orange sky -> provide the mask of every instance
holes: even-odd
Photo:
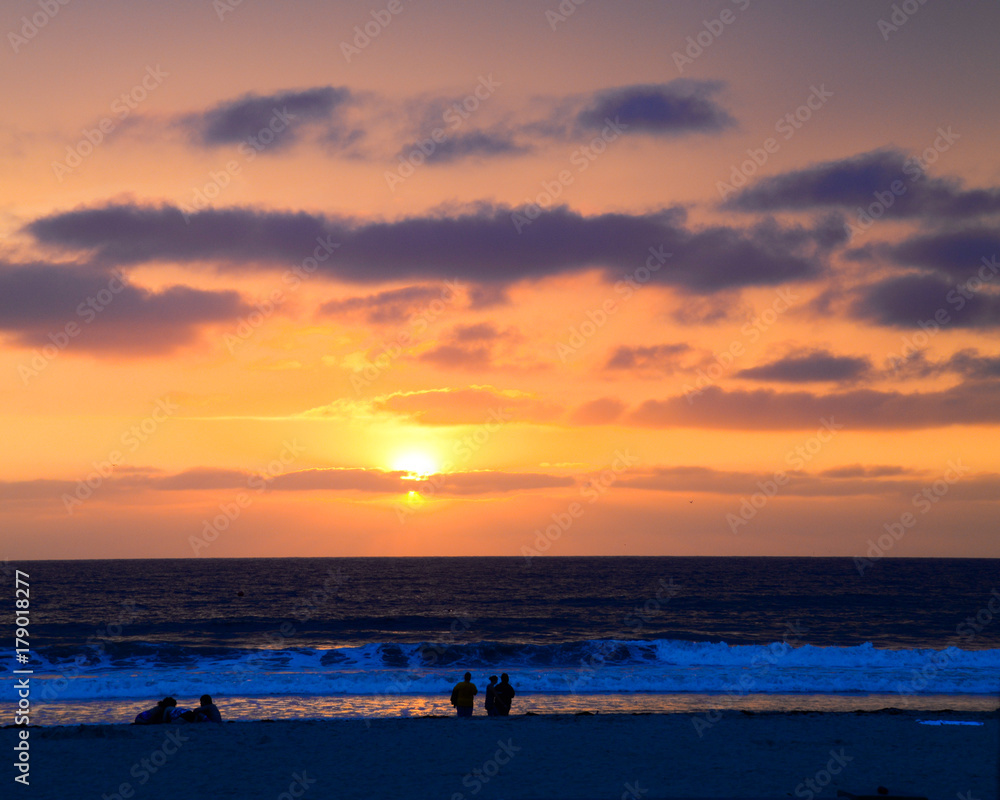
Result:
[[[279,2],[65,5],[53,17],[33,6],[4,12],[4,121],[0,127],[0,409],[7,455],[0,464],[0,558],[608,554],[998,556],[1000,331],[1000,165],[996,153],[996,4],[859,4],[849,9],[819,2],[413,4]]]

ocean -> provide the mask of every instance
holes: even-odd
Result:
[[[489,675],[507,672],[518,693],[512,713],[709,712],[716,710],[871,710],[885,708],[988,710],[1000,707],[1000,560],[685,557],[347,558],[44,561],[11,563],[30,576],[30,663],[17,665],[12,647],[0,654],[3,669],[31,669],[31,723],[46,725],[126,722],[168,694],[185,707],[196,706],[201,694],[211,694],[227,719],[372,717],[450,714],[449,691],[467,669],[483,693]],[[0,701],[0,711],[12,719],[15,703]]]

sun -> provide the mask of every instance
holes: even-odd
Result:
[[[422,479],[439,471],[439,466],[435,458],[426,452],[416,451],[408,451],[397,456],[392,464],[392,470],[409,473],[405,478],[412,479]]]

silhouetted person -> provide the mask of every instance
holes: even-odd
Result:
[[[474,696],[478,693],[478,689],[471,681],[471,673],[466,671],[463,681],[455,685],[451,697],[451,702],[456,708],[457,716],[462,717],[469,717],[473,715]]]
[[[495,703],[497,715],[504,716],[509,716],[512,700],[516,694],[514,689],[509,682],[509,677],[507,673],[502,673],[500,682],[495,688]]]
[[[208,722],[221,723],[222,721],[220,712],[212,700],[210,695],[205,694],[200,697],[200,706],[192,712],[194,717],[193,721],[200,722]]]
[[[142,712],[135,717],[134,724],[160,724],[166,722],[169,718],[168,711],[172,711],[177,705],[176,700],[172,697],[167,697],[162,700],[158,701],[157,705],[151,709]]]
[[[495,691],[497,679],[497,675],[492,675],[488,677],[490,682],[485,691],[485,697],[484,706],[488,716],[492,717],[497,715],[496,704],[495,706],[496,696]]]

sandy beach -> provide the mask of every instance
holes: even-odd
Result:
[[[207,725],[137,727],[129,724],[30,728],[30,787],[13,782],[15,770],[8,767],[4,796],[39,798],[281,798],[508,798],[734,798],[835,797],[838,789],[870,793],[882,784],[897,794],[925,796],[937,800],[998,798],[999,717],[995,714],[884,712],[869,713],[754,714],[731,712],[715,715],[574,715],[407,719],[247,722]],[[1,732],[5,752],[11,753],[19,732],[10,726]],[[918,720],[978,721],[983,725],[924,725]]]

